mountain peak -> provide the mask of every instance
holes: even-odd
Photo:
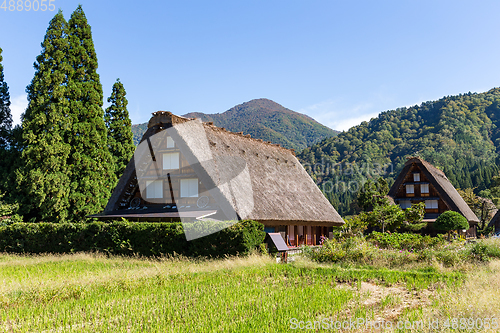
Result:
[[[289,149],[294,149],[298,151],[326,138],[334,136],[339,133],[317,122],[313,119],[303,114],[290,110],[275,102],[266,98],[259,98],[237,105],[223,113],[207,114],[196,112],[185,114],[184,117],[193,118],[199,118],[205,122],[213,122],[215,126],[223,127],[232,132],[242,132],[245,134],[250,134],[253,138],[257,138],[277,144]],[[138,143],[143,132],[139,130],[139,125],[134,125],[136,130],[134,136],[134,141]]]

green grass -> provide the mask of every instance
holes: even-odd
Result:
[[[304,258],[287,265],[277,264],[267,256],[253,255],[243,258],[230,258],[218,260],[191,260],[183,258],[144,259],[140,258],[112,257],[89,254],[28,256],[0,254],[0,331],[11,332],[285,332],[290,331],[292,317],[304,322],[325,319],[374,318],[398,305],[408,295],[422,295],[429,290],[460,290],[466,283],[466,273],[431,267],[424,269],[391,269],[368,266],[347,266],[315,263]],[[423,310],[417,307],[403,311],[401,316],[408,317]],[[378,298],[376,292],[366,292],[365,286],[371,286],[384,294]],[[369,298],[376,306],[363,304]],[[393,294],[390,288],[394,288],[400,294]]]

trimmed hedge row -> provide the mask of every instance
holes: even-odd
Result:
[[[247,254],[250,250],[260,245],[264,240],[265,234],[262,223],[248,220],[239,222],[229,227],[204,237],[189,241],[185,237],[182,223],[160,223],[126,222],[60,223],[17,223],[0,227],[0,252],[27,253],[70,253],[84,251],[88,252],[97,251],[111,254],[153,256],[157,256],[174,253],[192,257],[219,257],[227,255]],[[206,222],[206,228],[217,228],[217,224],[213,222]]]

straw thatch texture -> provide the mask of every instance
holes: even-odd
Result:
[[[181,149],[182,153],[202,180],[210,183],[208,187],[216,188],[218,201],[222,208],[227,205],[234,209],[240,218],[256,220],[267,225],[280,225],[295,224],[325,226],[342,225],[344,221],[325,197],[294,155],[293,151],[238,133],[230,132],[199,120],[179,117],[167,112],[156,112],[150,120],[149,127],[142,140],[166,129]],[[119,202],[135,176],[134,165],[132,160],[127,167],[105,210],[108,213],[118,209]]]

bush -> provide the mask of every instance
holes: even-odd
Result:
[[[374,232],[367,237],[370,242],[376,245],[381,248],[389,249],[408,250],[420,250],[426,248],[439,246],[444,244],[445,240],[441,237],[437,237],[423,236],[418,234],[404,233],[391,233],[393,234],[386,233]]]
[[[448,232],[455,230],[461,230],[465,229],[465,230],[469,229],[469,224],[467,220],[464,216],[457,212],[453,211],[447,211],[439,215],[434,224],[435,229],[438,231]]]
[[[262,224],[254,221],[242,221],[210,235],[187,242],[182,223],[144,223],[121,221],[122,222],[64,223],[16,223],[0,227],[0,251],[20,253],[68,253],[84,251],[98,251],[113,254],[152,256],[158,256],[168,254],[178,254],[186,256],[194,256],[219,257],[229,255],[246,254],[263,242],[265,235]],[[213,222],[205,222],[207,228],[216,227]]]

